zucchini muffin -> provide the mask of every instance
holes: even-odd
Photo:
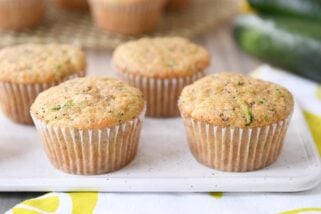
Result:
[[[44,0],[0,0],[0,28],[4,30],[12,30],[17,31],[26,29],[34,27],[39,25],[43,19],[45,8],[45,4]]]
[[[175,11],[185,9],[189,7],[191,5],[192,1],[193,0],[167,0],[166,9],[167,10],[171,11]]]
[[[102,174],[117,170],[125,166],[135,157],[139,141],[140,133],[144,111],[144,101],[142,93],[138,90],[118,80],[100,77],[87,77],[71,80],[49,89],[41,93],[37,98],[31,108],[31,114],[33,118],[44,145],[45,150],[52,164],[58,169],[68,173],[77,174]]]
[[[32,120],[29,113],[31,105],[36,97],[41,91],[58,84],[66,80],[85,75],[86,64],[84,54],[79,48],[68,45],[64,45],[52,44],[48,45],[28,44],[27,44],[5,48],[0,51],[0,106],[5,115],[10,119],[18,123],[28,124],[32,124]]]
[[[149,33],[155,30],[160,20],[161,15],[164,7],[165,0],[89,0],[89,2],[94,21],[99,28],[105,31],[113,33],[117,33],[135,35],[145,33]]]
[[[226,171],[239,172],[256,170],[267,166],[273,163],[279,156],[287,129],[290,117],[292,114],[294,103],[293,98],[288,90],[278,85],[238,74],[234,73],[217,73],[219,74],[210,75],[185,88],[180,97],[178,105],[185,124],[189,146],[195,158],[201,163],[215,169]]]
[[[89,6],[87,0],[54,0],[55,4],[59,7],[63,9],[70,10],[87,10]]]
[[[209,52],[202,47],[193,43],[186,39],[178,37],[165,37],[163,38],[143,38],[139,40],[126,43],[118,47],[114,53],[113,58],[113,62],[121,78],[129,84],[138,88],[142,91],[147,101],[147,115],[153,117],[172,117],[179,116],[179,112],[177,106],[177,101],[182,89],[186,86],[205,75],[205,70],[208,66],[210,62]]]

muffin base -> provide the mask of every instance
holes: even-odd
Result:
[[[129,74],[125,72],[118,72],[121,79],[126,82],[130,85],[139,89],[143,92],[145,98],[147,103],[147,109],[146,116],[153,117],[165,118],[172,117],[176,117],[180,115],[177,105],[178,97],[179,99],[180,94],[184,87],[205,76],[205,71],[199,72],[192,76],[176,78],[170,78],[166,79],[145,77]]]
[[[7,82],[0,82],[0,99],[1,101],[0,106],[4,114],[11,120],[17,123],[29,125],[34,124],[30,115],[30,107],[38,95],[38,94],[47,89],[63,82],[77,77],[81,77],[85,75],[85,72],[79,72],[81,73],[74,74],[62,79],[61,81],[57,81],[49,83],[24,84],[13,83]]]
[[[185,128],[186,128],[188,145],[193,155],[198,162],[211,168],[223,171],[236,172],[254,171],[265,167],[276,161],[282,149],[290,118],[289,118],[267,126],[255,128],[239,128],[216,126],[189,118],[184,118]]]
[[[161,17],[164,0],[157,0],[141,3],[130,5],[117,5],[99,2],[98,0],[90,0],[89,2],[94,21],[99,28],[105,31],[115,33],[134,35],[138,34],[147,33],[153,32],[156,28],[159,22]]]
[[[44,0],[17,0],[13,1],[9,0],[0,1],[0,28],[4,30],[10,30],[17,31],[26,29],[34,27],[40,24],[43,18],[45,10],[45,5]]]
[[[135,157],[139,143],[143,116],[143,113],[141,116],[132,120],[110,128],[85,130],[70,128],[62,128],[54,127],[45,124],[33,117],[34,121],[43,143],[47,155],[52,164],[59,170],[72,174],[87,175],[91,175],[102,174],[118,170],[130,163]]]

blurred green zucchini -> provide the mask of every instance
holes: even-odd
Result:
[[[266,13],[271,14],[279,14],[295,16],[321,20],[321,0],[248,0],[249,4],[253,8],[257,11]]]
[[[319,22],[315,22],[306,20],[285,17],[283,16],[259,16],[252,14],[248,15],[242,15],[237,18],[234,28],[234,37],[242,49],[251,54],[270,63],[302,76],[309,78],[316,81],[321,82],[321,30]]]

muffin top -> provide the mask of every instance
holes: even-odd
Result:
[[[292,112],[294,104],[293,98],[291,94],[287,89],[275,84],[234,73],[217,73],[203,78],[184,88],[179,100],[179,108],[184,117],[188,117],[214,125],[227,127],[228,126],[241,128],[250,127],[260,127],[272,124],[287,118]]]
[[[59,127],[69,127],[81,129],[93,129],[110,127],[136,118],[141,114],[144,108],[144,101],[142,93],[138,89],[131,87],[124,83],[116,79],[99,77],[86,77],[67,81],[57,86],[51,88],[41,93],[36,99],[31,108],[31,114],[36,118],[49,125]]]
[[[200,46],[193,43],[186,39],[178,37],[165,37],[161,38],[144,38],[134,41],[126,43],[118,47],[114,53],[113,60],[115,66],[118,70],[132,74],[158,78],[184,77],[193,75],[198,72],[202,71],[209,65],[210,59],[209,52]]]
[[[78,48],[73,46],[67,45],[50,44],[46,45],[34,44],[25,44],[21,45],[5,48],[0,51],[0,81],[29,84],[36,83],[44,83],[61,80],[63,78],[76,73],[85,71],[86,67],[85,56],[83,52]]]

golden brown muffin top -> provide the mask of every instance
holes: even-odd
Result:
[[[234,73],[217,73],[203,78],[184,88],[178,103],[180,110],[184,117],[188,117],[215,125],[227,127],[228,126],[241,128],[248,127],[260,127],[272,124],[287,118],[293,111],[294,102],[291,94],[287,89],[275,84]]]
[[[63,83],[58,86],[53,87],[41,93],[36,99],[31,108],[31,114],[36,118],[46,124],[59,127],[69,127],[81,129],[94,129],[110,127],[137,118],[142,112],[144,108],[144,101],[142,93],[138,89],[131,87],[124,83],[116,79],[99,77],[86,77],[72,80]]]
[[[37,83],[46,83],[61,80],[61,79],[73,74],[85,71],[86,67],[85,55],[79,48],[69,45],[50,44],[46,45],[34,44],[24,44],[11,47],[5,48],[0,51],[0,81],[15,83],[22,83],[26,84]]]
[[[164,37],[162,38],[144,38],[126,43],[118,47],[114,53],[113,61],[116,68],[121,71],[136,75],[140,75],[148,77],[165,78],[190,76],[204,70],[210,64],[210,57],[208,51],[202,47],[193,43],[186,39],[178,37]]]

